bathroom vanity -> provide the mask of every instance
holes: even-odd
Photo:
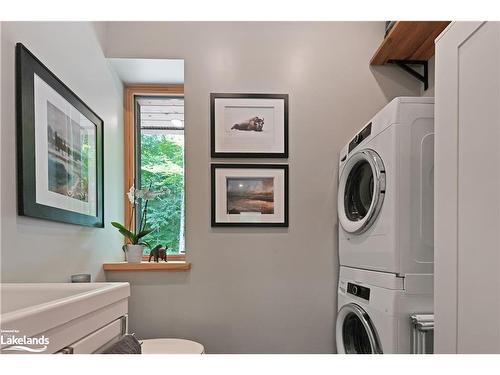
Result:
[[[42,353],[86,354],[99,352],[118,339],[127,332],[128,299],[130,295],[130,283],[45,283],[40,284],[0,284],[1,302],[0,326],[1,330],[1,354]]]

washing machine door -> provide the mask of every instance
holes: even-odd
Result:
[[[346,162],[339,181],[338,198],[338,210],[339,220],[342,227],[346,232],[354,234],[360,234],[367,230],[375,221],[382,207],[385,194],[386,182],[384,165],[379,155],[374,151],[370,149],[366,149],[353,154]]]
[[[343,354],[381,354],[383,353],[380,345],[378,335],[368,314],[358,305],[353,302],[342,307],[338,313],[336,327],[336,340],[338,353]]]

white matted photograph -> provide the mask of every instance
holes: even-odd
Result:
[[[267,226],[288,227],[288,166],[283,164],[212,164],[211,170],[212,178],[212,226]]]
[[[35,121],[37,125],[35,129],[36,171],[36,203],[93,216],[97,216],[96,190],[97,186],[96,155],[96,126],[79,111],[40,78],[35,74]]]
[[[288,158],[288,94],[237,94],[211,93],[211,151],[212,157]]]

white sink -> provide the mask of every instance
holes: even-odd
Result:
[[[40,284],[0,284],[1,305],[0,324],[3,336],[8,334],[18,337],[38,337],[42,335],[50,340],[44,353],[54,353],[128,313],[128,298],[130,294],[130,287],[128,283],[42,283]],[[2,352],[13,344],[3,338],[1,345]]]

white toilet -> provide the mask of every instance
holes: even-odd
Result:
[[[203,344],[198,343],[190,340],[173,338],[161,338],[159,339],[147,339],[141,341],[142,345],[142,354],[203,354],[205,353]]]

